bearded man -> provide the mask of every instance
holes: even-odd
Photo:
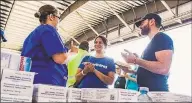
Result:
[[[137,22],[136,23],[135,25],[141,29],[141,34],[143,35],[147,35],[150,39],[151,40],[150,42],[144,51],[141,57],[142,58],[138,57],[132,53],[127,50],[124,50],[128,53],[122,53],[122,56],[127,63],[133,63],[138,65],[139,66],[137,72],[123,68],[124,72],[135,73],[137,74],[137,82],[139,87],[148,87],[150,91],[169,91],[168,81],[170,66],[171,66],[172,58],[174,51],[173,41],[172,40],[167,34],[160,32],[160,27],[162,26],[161,21],[162,21],[160,16],[156,14],[152,13],[148,13],[150,14],[145,15],[142,19]]]

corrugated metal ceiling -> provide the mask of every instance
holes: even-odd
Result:
[[[69,14],[60,22],[58,30],[61,36],[64,41],[67,41],[71,39],[74,39],[74,36],[76,36],[87,30],[91,29],[97,34],[98,34],[96,30],[95,32],[93,27],[94,27],[101,23],[107,19],[115,15],[117,16],[120,15],[120,19],[125,20],[125,19],[121,14],[135,8],[145,5],[151,2],[154,2],[154,0],[119,0],[115,1],[109,0],[97,0],[99,1],[94,0],[90,0]],[[63,0],[37,1],[32,1],[24,0],[26,1],[17,0],[11,1],[5,0],[1,0],[1,16],[0,18],[1,28],[5,30],[5,34],[7,39],[9,41],[5,43],[1,43],[1,47],[13,49],[17,49],[21,48],[24,41],[31,31],[39,25],[39,21],[38,19],[34,17],[34,13],[38,11],[39,7],[46,4],[50,4],[56,7],[60,10],[61,13],[65,11],[68,7],[75,3],[77,1],[67,0]]]
[[[34,17],[34,13],[37,12],[40,7],[46,4],[50,4],[58,8],[61,13],[69,6],[75,2],[75,1],[70,0],[70,1],[63,0],[59,0],[41,1],[32,1],[24,0],[26,1],[18,0],[2,0],[1,3],[1,18],[0,16],[1,30],[2,28],[5,32],[5,35],[8,40],[8,42],[4,43],[0,43],[2,44],[1,47],[3,47],[13,49],[18,49],[22,47],[23,42],[28,35],[35,27],[39,25],[39,21],[38,19]]]

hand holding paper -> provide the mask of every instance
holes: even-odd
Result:
[[[125,49],[123,50],[127,53],[123,53],[123,51],[121,54],[124,59],[127,63],[134,63],[135,64],[137,56],[133,53]]]
[[[129,64],[125,64],[121,62],[116,61],[118,62],[114,63],[118,66],[119,66],[120,70],[121,68],[125,73],[129,73],[132,72],[131,67]]]

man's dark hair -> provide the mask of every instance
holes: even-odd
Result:
[[[89,43],[86,41],[82,41],[79,46],[79,48],[84,50],[89,51]]]

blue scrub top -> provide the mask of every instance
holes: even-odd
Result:
[[[32,63],[31,72],[35,72],[37,73],[35,76],[34,80],[34,84],[39,84],[37,83],[46,84],[57,85],[62,86],[66,86],[67,76],[67,68],[65,64],[57,64],[52,58],[53,55],[57,53],[66,53],[68,50],[64,45],[57,31],[53,26],[47,24],[43,24],[39,26],[35,29],[35,30],[31,32],[24,42],[22,51],[21,55],[24,56],[29,57],[32,59]]]
[[[82,71],[83,70],[85,65],[84,66],[83,62],[90,62],[95,66],[95,70],[96,69],[105,75],[108,75],[109,72],[115,72],[115,64],[113,59],[108,57],[100,58],[96,58],[92,56],[85,56],[82,61],[79,67]],[[83,77],[78,87],[79,88],[108,88],[108,85],[103,82],[93,73],[89,72],[88,74]]]

